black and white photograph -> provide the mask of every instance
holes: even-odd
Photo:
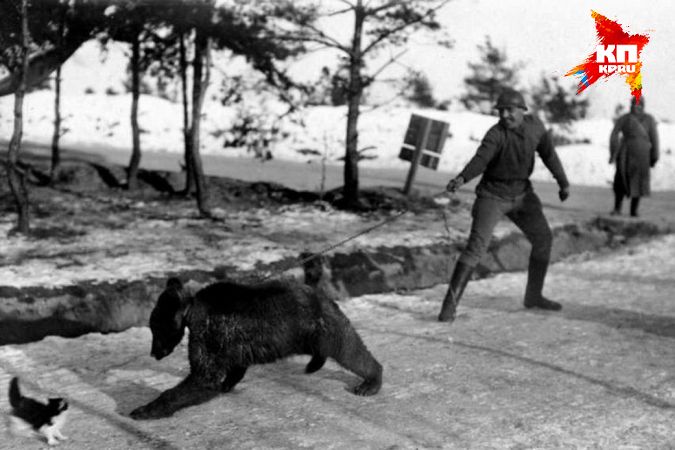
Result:
[[[675,6],[665,0],[642,3],[626,0],[127,0],[0,0],[0,449],[655,449],[675,449],[675,52]]]

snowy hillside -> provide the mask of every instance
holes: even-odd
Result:
[[[112,70],[127,64],[123,49],[116,47],[109,49],[105,63],[101,63],[99,51],[95,43],[84,45],[64,66],[62,113],[65,118],[63,126],[68,130],[62,141],[64,145],[102,145],[128,149],[131,144],[129,117],[131,97],[123,93],[124,70]],[[408,163],[397,158],[411,112],[449,122],[451,137],[446,142],[439,169],[451,172],[459,171],[472,155],[485,131],[495,122],[495,118],[468,112],[424,110],[419,112],[407,106],[388,106],[370,110],[364,107],[360,123],[360,148],[373,147],[364,153],[375,158],[362,161],[363,166],[380,167],[407,167]],[[302,112],[302,123],[286,121],[280,125],[284,138],[274,143],[270,149],[274,158],[292,160],[320,159],[325,156],[329,161],[336,161],[343,155],[346,108],[312,107]],[[610,117],[578,122],[565,134],[584,144],[558,146],[559,152],[572,184],[607,186],[613,177],[613,167],[608,164],[608,143],[612,122]],[[153,96],[142,96],[140,103],[140,118],[142,150],[146,152],[182,152],[181,105]],[[238,114],[237,109],[224,107],[215,98],[218,85],[216,81],[207,96],[202,136],[202,153],[216,153],[251,158],[251,154],[242,149],[223,148],[223,144]],[[26,96],[24,137],[29,140],[47,143],[51,141],[53,113],[53,91],[37,91]],[[661,160],[653,172],[652,187],[656,190],[675,190],[675,158],[672,153],[675,142],[675,124],[661,123],[659,127],[661,143]],[[9,139],[12,128],[13,96],[0,97],[0,138]],[[273,103],[250,99],[246,104],[249,111],[265,122],[265,116],[279,107]],[[541,180],[553,179],[539,162],[533,178]]]

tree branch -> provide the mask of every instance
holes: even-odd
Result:
[[[306,36],[294,34],[286,34],[284,35],[277,35],[276,38],[282,41],[291,42],[298,42],[313,43],[320,44],[324,48],[331,48],[339,50],[346,53],[350,52],[349,48],[343,45],[339,42],[327,36],[325,39],[320,36]]]
[[[408,50],[406,49],[393,56],[379,68],[373,72],[373,74],[369,77],[371,80],[375,80],[380,73],[381,73],[388,67],[392,64],[398,61],[398,59],[402,57]]]
[[[309,35],[297,34],[292,34],[280,35],[278,38],[289,41],[298,41],[313,42],[321,44],[331,48],[335,48],[345,52],[349,52],[349,48],[341,43],[336,39],[328,35],[324,32],[313,25],[307,24],[303,26],[310,31]]]
[[[337,0],[340,1],[342,3],[347,5],[348,7],[347,11],[348,10],[353,9],[357,6],[356,5],[352,3],[347,0]]]
[[[390,28],[383,32],[369,44],[365,46],[362,54],[366,54],[379,44],[387,39],[391,36],[412,25],[422,22],[438,10],[451,1],[449,0],[443,0],[442,2],[431,8],[424,14],[415,20],[409,22],[405,22],[396,27]],[[368,11],[369,15],[373,15],[386,9],[400,4],[400,1],[393,0],[386,4]]]
[[[31,55],[27,58],[29,63],[26,81],[28,87],[38,84],[45,79],[59,66],[75,52],[82,42],[78,42],[64,45],[64,48],[52,48],[48,50]],[[3,96],[15,93],[19,86],[21,75],[21,71],[15,71],[0,79],[0,96]]]
[[[400,0],[391,0],[389,2],[374,8],[368,9],[366,9],[366,15],[375,15],[380,12],[390,8],[393,7],[402,5],[404,2]]]

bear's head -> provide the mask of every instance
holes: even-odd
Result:
[[[184,318],[189,299],[181,282],[176,278],[170,278],[167,282],[166,287],[159,297],[156,305],[151,314],[149,323],[153,338],[152,339],[151,356],[159,360],[170,354],[183,338],[185,329],[185,322]]]

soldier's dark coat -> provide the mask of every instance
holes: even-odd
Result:
[[[646,113],[628,113],[623,115],[617,120],[610,137],[610,162],[616,162],[616,169],[614,183],[614,190],[617,194],[632,198],[650,195],[650,169],[657,161],[659,157],[659,143],[656,122],[652,116]]]

